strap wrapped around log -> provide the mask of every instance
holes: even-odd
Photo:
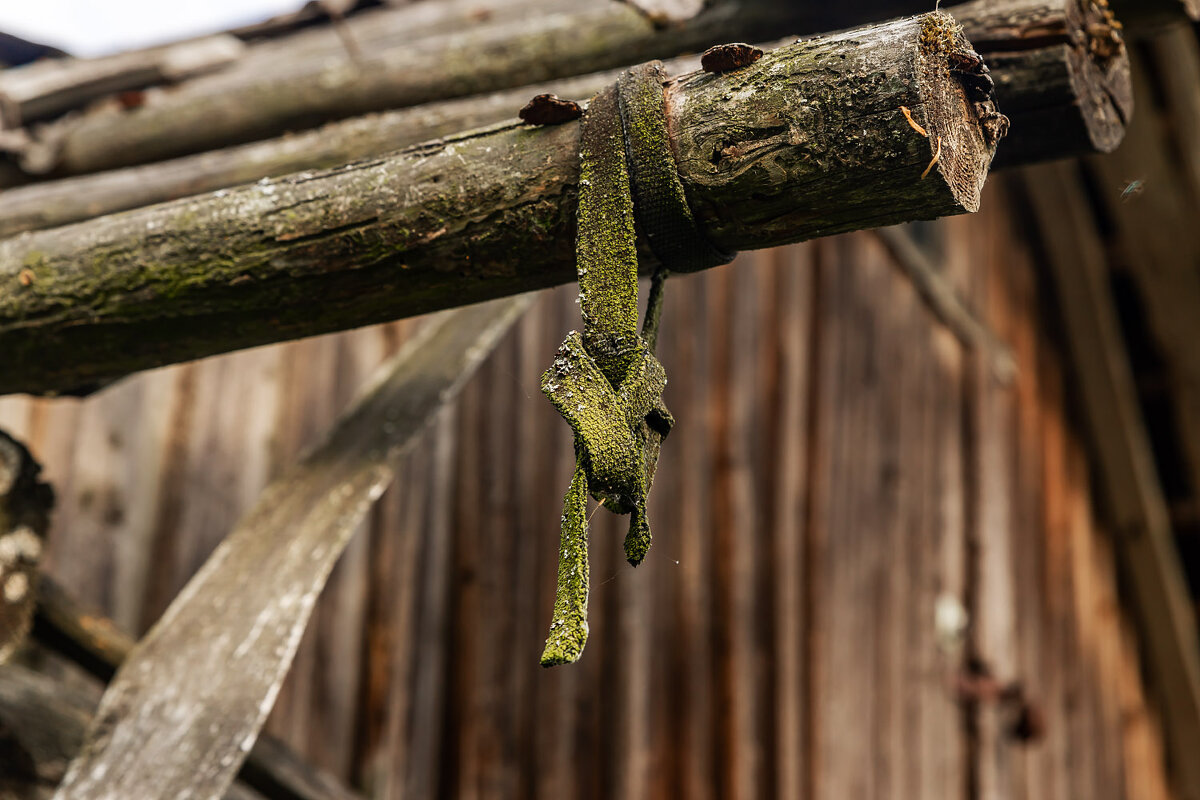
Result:
[[[665,78],[661,62],[653,61],[627,69],[618,80],[621,119],[624,127],[626,152],[637,222],[654,255],[672,272],[692,272],[729,263],[735,254],[727,254],[713,246],[695,221],[671,151],[664,106],[663,85]]]

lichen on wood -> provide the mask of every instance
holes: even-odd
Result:
[[[16,652],[30,630],[37,592],[43,543],[49,523],[49,515],[54,502],[54,493],[50,486],[39,479],[41,468],[24,445],[0,430],[0,664],[4,663]]]

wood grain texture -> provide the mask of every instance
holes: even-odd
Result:
[[[1042,240],[1068,335],[1073,370],[1085,394],[1081,405],[1105,500],[1105,513],[1116,534],[1132,602],[1144,633],[1148,666],[1162,696],[1164,721],[1171,733],[1173,784],[1181,799],[1200,796],[1200,765],[1191,757],[1193,741],[1200,737],[1200,657],[1195,610],[1189,597],[1164,495],[1156,470],[1150,438],[1140,409],[1107,268],[1079,173],[1065,166],[1034,175],[1027,190],[1038,214],[1069,209],[1054,227],[1042,229]]]
[[[389,465],[407,448],[444,402],[454,395],[529,302],[518,297],[451,313],[431,322],[409,346],[375,374],[327,438],[270,486],[131,652],[106,690],[84,746],[55,795],[61,799],[139,796],[209,797],[221,794],[233,780],[274,703],[317,599],[333,566],[370,507],[394,476]]]
[[[1142,635],[1117,598],[1111,535],[1095,517],[1070,388],[1030,253],[1016,246],[1005,194],[989,193],[982,213],[935,225],[946,279],[1018,361],[1017,379],[1006,386],[942,324],[874,237],[857,235],[743,256],[731,267],[669,281],[659,351],[670,376],[666,399],[680,423],[667,440],[651,508],[657,543],[644,565],[633,571],[621,560],[621,532],[598,513],[593,536],[592,633],[584,660],[570,669],[543,671],[536,662],[553,599],[559,492],[574,463],[569,432],[537,391],[537,380],[565,331],[579,324],[573,289],[546,293],[410,454],[363,530],[366,567],[352,564],[346,581],[366,597],[362,610],[349,587],[320,600],[306,667],[294,673],[267,727],[377,798],[603,798],[812,797],[1095,798],[1166,800],[1162,729],[1137,658]],[[181,458],[188,466],[149,495],[121,484],[113,491],[131,520],[146,518],[141,505],[176,506],[139,537],[176,540],[179,552],[206,553],[214,513],[238,517],[269,478],[328,423],[358,370],[346,360],[381,358],[409,334],[411,323],[399,323],[176,367],[141,376],[85,401],[0,399],[0,421],[28,441],[68,501],[48,540],[48,570],[70,574],[112,606],[117,581],[134,580],[156,598],[171,598],[195,567],[191,557],[154,562],[72,526],[93,457],[109,472],[142,456],[106,454],[103,436],[72,444],[76,421],[86,414],[168,466]],[[970,642],[1000,679],[1020,679],[1047,712],[1047,738],[1022,746],[1008,737],[1008,717],[999,709],[980,708],[977,745],[969,742],[953,684],[963,658],[936,645],[933,605],[944,589],[973,612]],[[137,437],[138,419],[161,397],[140,389],[154,380],[195,401],[186,434],[157,422]],[[210,399],[219,385],[223,405],[262,417],[255,429],[220,438]],[[355,731],[348,767],[345,742],[324,738],[323,729]],[[331,686],[352,669],[356,696]],[[114,524],[105,535],[120,542],[127,528]]]
[[[437,101],[340,120],[318,128],[166,160],[69,177],[67,165],[59,165],[58,178],[0,192],[0,235],[51,227],[294,172],[330,168],[360,159],[375,157],[418,142],[508,120],[533,96],[544,92],[583,101],[614,81],[621,70],[610,70],[485,94]],[[1132,111],[1128,57],[1109,22],[1089,2],[1085,7],[1076,0],[978,0],[951,8],[970,42],[985,58],[999,90],[999,105],[1014,123],[998,152],[997,167],[1114,148]],[[460,27],[471,27],[470,5],[447,2],[387,12],[365,12],[349,20],[357,42],[402,44],[401,16],[434,15],[435,8]],[[257,45],[237,68],[244,74],[269,68],[269,55],[312,53],[308,58],[344,58],[342,43],[328,29],[318,28],[269,46]],[[472,8],[495,23],[502,16],[536,12],[522,3],[503,9],[493,0]],[[666,73],[676,75],[697,69],[698,59],[692,54],[667,61]],[[748,36],[741,18],[728,36]],[[853,16],[828,20],[835,28],[850,24]],[[759,44],[769,51],[794,39]],[[854,10],[841,4],[838,13],[854,15]],[[815,30],[799,22],[796,31]],[[1092,52],[1090,42],[1102,45]]]
[[[995,81],[998,105],[1011,121],[1011,132],[997,152],[997,165],[1031,163],[1079,154],[1112,152],[1122,140],[1134,106],[1129,60],[1120,26],[1100,5],[1086,0],[977,0],[948,9],[964,27],[976,50],[984,57]]]
[[[437,10],[401,9],[390,13],[392,36],[363,36],[358,60],[325,30],[319,49],[289,46],[286,40],[266,43],[235,69],[190,82],[174,91],[149,94],[141,107],[128,111],[110,107],[67,120],[45,135],[56,151],[54,167],[67,173],[89,172],[214,149],[313,127],[328,121],[380,110],[506,89],[515,86],[613,68],[652,58],[699,50],[719,42],[729,26],[736,25],[751,39],[777,36],[789,13],[770,4],[717,3],[686,24],[660,28],[627,3],[570,1],[531,10],[529,3],[480,23],[466,18],[454,29],[452,13],[441,30],[404,29],[404,17]],[[355,27],[370,28],[366,19]]]

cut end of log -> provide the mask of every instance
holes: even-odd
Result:
[[[980,57],[969,44],[960,25],[948,13],[937,12],[921,17],[920,52],[917,64],[918,85],[930,152],[929,174],[939,176],[963,212],[978,211],[981,191],[998,142],[1007,132],[1007,119],[997,111],[990,91],[991,81]]]

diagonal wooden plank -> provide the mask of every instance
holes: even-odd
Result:
[[[257,504],[214,553],[131,654],[104,695],[81,752],[55,795],[59,800],[114,798],[209,798],[222,796],[253,744],[279,690],[315,602],[335,561],[370,507],[392,479],[392,462],[464,383],[530,301],[524,296],[459,310],[432,320],[374,379],[324,443],[266,489]]]
[[[38,582],[36,611],[31,637],[43,647],[65,658],[104,683],[108,682],[136,644],[135,640],[117,627],[113,621],[79,603],[51,577],[43,575]],[[357,795],[328,773],[307,763],[283,742],[268,735],[260,735],[237,775],[241,784],[274,800],[360,800]],[[73,750],[63,762],[54,783],[63,777]],[[85,721],[79,724],[77,750],[83,741]],[[95,706],[94,702],[86,707],[89,719]],[[36,707],[31,707],[31,714],[38,714]],[[35,722],[31,715],[26,722]]]

